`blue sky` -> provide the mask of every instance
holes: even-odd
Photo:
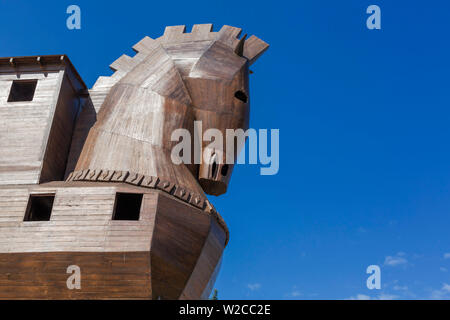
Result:
[[[280,172],[274,176],[260,176],[258,165],[240,165],[234,171],[228,194],[211,199],[228,224],[231,236],[216,285],[220,299],[307,299],[388,298],[407,299],[450,298],[450,124],[450,53],[448,12],[450,5],[449,1],[365,1],[361,0],[333,1],[174,1],[31,1],[5,0],[0,2],[0,56],[16,56],[40,54],[67,54],[90,88],[98,76],[111,74],[108,65],[123,53],[133,55],[131,47],[144,36],[159,37],[167,25],[185,24],[189,30],[195,23],[214,23],[215,31],[225,24],[241,27],[246,34],[255,34],[272,46],[251,68],[251,128],[280,129]],[[82,14],[82,30],[71,31],[66,28],[66,8],[72,4],[80,5]],[[381,266],[382,290],[367,290],[365,269],[372,264]],[[382,15],[381,30],[368,30],[366,8],[372,4],[380,6]]]

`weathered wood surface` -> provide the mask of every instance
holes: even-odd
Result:
[[[0,58],[0,185],[29,184],[58,180],[63,180],[69,149],[71,144],[73,127],[76,117],[81,106],[78,101],[78,91],[86,87],[66,56],[46,56],[42,57],[21,57],[13,59],[14,65],[7,64],[8,59]],[[8,98],[13,81],[32,79],[38,80],[33,101],[8,102]],[[37,58],[42,58],[39,64]]]
[[[0,298],[11,299],[21,298],[48,299],[96,298],[197,299],[209,293],[207,284],[214,275],[214,270],[219,262],[227,240],[225,232],[214,216],[208,213],[160,191],[148,190],[123,184],[72,182],[70,186],[62,183],[53,183],[44,185],[10,188],[0,188],[0,275]],[[144,196],[138,221],[125,221],[111,220],[116,192],[142,192]],[[50,221],[40,222],[24,222],[23,217],[30,193],[35,194],[55,193],[55,201]],[[81,270],[81,290],[69,290],[65,282],[69,276],[66,272],[68,265],[78,265]]]
[[[97,119],[97,113],[92,102],[91,98],[88,98],[83,101],[83,105],[82,109],[77,118],[73,132],[73,135],[71,143],[70,151],[68,155],[67,164],[64,177],[65,181],[70,174],[70,173],[74,172],[76,165],[90,130],[96,121]]]
[[[152,293],[149,252],[139,252],[41,252],[29,253],[0,253],[0,299],[150,299]],[[78,265],[81,270],[81,289],[68,289],[66,283],[69,276],[66,269],[71,265]]]
[[[96,122],[90,131],[75,170],[110,170],[135,172],[140,174],[158,177],[176,184],[184,185],[195,192],[219,195],[226,192],[233,168],[233,164],[225,164],[227,150],[208,150],[209,141],[203,141],[202,146],[206,155],[217,162],[192,165],[174,165],[170,158],[171,149],[178,142],[172,142],[170,138],[173,131],[180,128],[188,130],[194,139],[202,139],[194,136],[194,121],[202,121],[203,132],[210,128],[219,129],[225,137],[227,129],[247,129],[249,121],[249,103],[248,66],[256,60],[269,46],[253,35],[246,43],[245,36],[240,38],[241,28],[225,26],[218,32],[212,32],[212,24],[194,25],[191,32],[187,33],[184,26],[167,27],[163,36],[154,40],[146,36],[132,48],[138,53],[133,57],[123,55],[110,65],[115,72],[111,77],[100,77],[90,92],[95,98],[95,109],[102,103]],[[236,96],[238,91],[246,98],[240,100]],[[232,150],[236,159],[238,146]],[[192,163],[195,156],[192,152]],[[224,165],[227,169],[221,170]]]
[[[61,77],[63,76],[60,71],[49,72],[45,77],[44,74],[32,73],[22,74],[19,79],[16,74],[4,73],[0,73],[0,184],[27,184],[38,183],[43,162],[43,153],[42,149],[46,142],[46,132],[51,116],[52,102],[57,92]],[[35,93],[33,101],[29,102],[7,102],[8,97],[12,81],[20,79],[38,79],[37,87]]]
[[[38,252],[67,251],[99,252],[114,251],[146,251],[150,249],[156,205],[157,193],[149,193],[144,195],[140,221],[112,221],[112,215],[116,192],[131,192],[137,188],[109,185],[105,186],[85,185],[76,186],[64,185],[60,183],[58,187],[54,187],[42,185],[16,188],[12,189],[0,189],[0,252]],[[23,221],[26,207],[28,202],[29,194],[50,194],[55,192],[55,198],[50,221],[38,221],[28,222]]]
[[[40,183],[52,181],[60,181],[64,179],[69,152],[71,146],[75,121],[82,106],[81,100],[78,96],[78,92],[74,89],[66,72],[64,72],[58,94],[52,110],[51,119],[52,119],[47,128],[48,132],[47,144],[45,145],[44,156],[40,178]]]

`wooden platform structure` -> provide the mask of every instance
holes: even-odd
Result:
[[[183,128],[194,134],[194,121],[202,121],[204,130],[215,127],[223,132],[227,129],[247,129],[249,120],[249,67],[269,46],[257,37],[240,37],[241,29],[227,26],[214,33],[210,24],[195,25],[188,34],[184,26],[166,27],[164,35],[154,40],[146,36],[132,48],[138,53],[133,57],[123,55],[110,66],[115,73],[108,77],[100,77],[92,89],[88,89],[66,55],[0,58],[0,299],[204,299],[209,296],[220,266],[222,254],[229,238],[228,227],[204,193],[219,195],[226,192],[233,167],[224,163],[225,154],[210,150],[203,144],[204,151],[218,160],[211,164],[174,164],[170,157],[174,144],[169,137],[175,129]],[[77,265],[81,272],[81,289],[69,289],[67,267]]]

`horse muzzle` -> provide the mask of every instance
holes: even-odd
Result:
[[[203,161],[200,165],[199,170],[198,180],[200,184],[204,191],[208,194],[217,196],[226,193],[228,185],[231,175],[233,165],[224,163],[224,159],[223,155],[213,149],[204,149]]]

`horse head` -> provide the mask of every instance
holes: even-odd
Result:
[[[98,114],[97,121],[90,131],[76,166],[76,170],[111,170],[132,172],[146,176],[153,176],[172,183],[185,186],[196,193],[204,192],[218,196],[226,192],[233,167],[233,163],[226,163],[226,155],[232,152],[235,160],[240,146],[234,146],[232,150],[227,150],[225,142],[222,150],[210,147],[210,143],[195,135],[194,123],[201,123],[203,130],[218,129],[225,138],[227,129],[247,129],[249,125],[249,67],[269,46],[257,37],[240,37],[241,29],[224,25],[219,32],[213,32],[211,24],[193,25],[192,32],[186,34],[184,26],[166,27],[164,35],[156,39],[146,37],[132,48],[138,52],[135,57],[122,56],[111,66],[116,72],[111,78],[98,80],[91,93],[107,88],[107,94]],[[192,159],[200,157],[201,163],[172,164],[169,151],[176,145],[170,138],[173,131],[180,128],[187,129],[201,144],[202,154],[192,154]]]
[[[222,137],[226,137],[226,129],[240,129],[247,130],[249,125],[250,102],[249,97],[249,65],[255,61],[268,47],[266,43],[253,36],[246,41],[246,34],[239,39],[241,29],[228,26],[224,26],[207,46],[198,59],[183,78],[191,98],[194,116],[197,121],[201,121],[203,131],[210,129],[219,129]],[[198,172],[198,180],[204,191],[210,194],[219,195],[226,192],[238,151],[242,146],[234,144],[229,151],[227,144],[223,141],[219,144],[223,147],[218,149],[211,148],[209,142],[201,139],[202,143],[202,160]],[[230,152],[232,163],[227,163],[226,158]],[[198,29],[212,27],[207,26],[197,26]]]

